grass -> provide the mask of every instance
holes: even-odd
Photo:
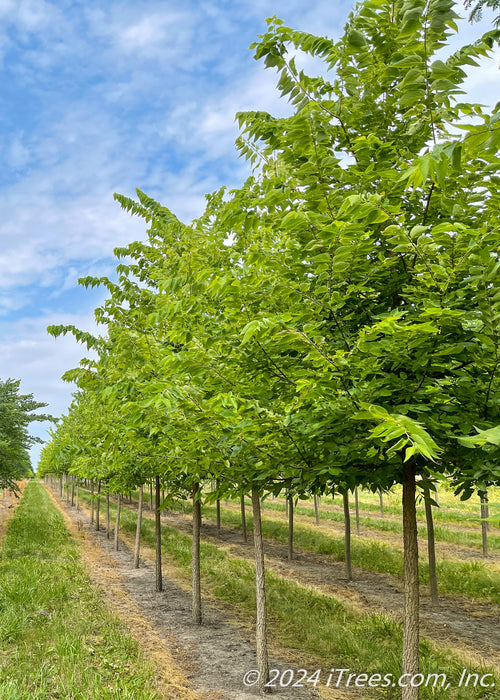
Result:
[[[477,532],[455,530],[449,527],[435,526],[435,540],[477,548],[479,551],[482,547],[482,537],[479,528]],[[388,518],[382,519],[360,516],[360,525],[368,529],[380,532],[389,532],[402,535],[402,522],[397,520]],[[344,523],[343,510],[319,510],[320,521]],[[315,511],[310,507],[298,504],[293,511],[296,515],[315,518]],[[286,508],[284,503],[265,500],[265,510],[284,513]],[[500,536],[489,533],[488,543],[491,550],[500,548]],[[418,530],[419,537],[426,538],[427,534],[426,526],[419,525]],[[352,519],[352,527],[355,528],[354,513]],[[438,512],[434,508],[434,515]]]
[[[23,497],[9,526],[0,554],[0,693],[2,700],[51,700],[55,698],[86,700],[157,700],[158,696],[154,689],[154,670],[144,659],[135,640],[126,634],[119,620],[108,613],[101,596],[91,583],[80,559],[79,547],[66,528],[62,516],[53,505],[43,485],[32,481],[25,489]]]
[[[270,635],[275,641],[288,648],[298,650],[319,668],[349,668],[356,672],[390,674],[397,679],[401,674],[402,629],[400,624],[383,615],[360,614],[336,599],[275,575],[272,571],[267,571],[266,580]],[[243,559],[231,556],[216,546],[207,542],[201,544],[201,570],[204,587],[219,598],[252,616],[255,614],[255,572],[253,564]],[[464,665],[452,653],[439,651],[426,641],[421,640],[421,673],[446,673],[452,688],[456,686]],[[168,561],[188,574],[191,562],[191,537],[175,529],[162,525],[162,550]],[[489,689],[467,689],[465,696],[458,693],[450,697],[450,690],[421,688],[421,698],[494,698]],[[136,526],[136,511],[123,507],[120,524],[124,531],[133,536]],[[152,549],[155,544],[154,520],[144,517],[142,528],[142,541]],[[391,699],[399,697],[398,689],[387,688],[376,696]],[[80,497],[89,504],[89,493],[82,492]],[[470,668],[469,672],[484,674],[487,670]],[[110,510],[114,517],[117,508],[113,502]]]

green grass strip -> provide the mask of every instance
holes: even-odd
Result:
[[[465,562],[438,559],[436,565],[440,590],[453,594],[461,594],[494,602],[500,605],[500,577],[489,569],[486,564],[477,561]],[[351,545],[352,560],[353,564],[365,569],[382,573],[389,573],[399,577],[403,577],[403,552],[387,544],[373,540],[360,540],[353,537]],[[338,561],[344,561],[344,536],[329,535],[313,528],[296,524],[294,528],[294,544],[315,553],[330,555]],[[288,523],[270,520],[264,516],[262,525],[265,536],[284,543],[288,541]],[[221,507],[223,522],[236,527],[240,527],[240,514],[233,510]],[[426,585],[429,581],[429,570],[427,561],[422,557],[419,568],[420,581]],[[203,507],[203,515],[213,521],[216,517],[216,508]],[[253,522],[252,515],[247,515],[247,528],[252,529]]]
[[[313,655],[324,668],[350,668],[353,672],[391,674],[397,679],[401,675],[402,625],[383,615],[359,614],[336,599],[275,575],[271,570],[266,572],[266,584],[270,635],[287,648],[300,650],[306,655]],[[201,543],[201,572],[204,586],[219,598],[239,608],[246,609],[251,616],[255,615],[255,570],[253,564],[243,559],[232,556],[211,543]],[[450,690],[421,688],[421,700],[429,698],[444,700],[448,698],[494,698],[489,688],[468,688],[463,695],[456,687],[464,665],[449,652],[438,651],[423,639],[421,645],[421,673],[445,673],[455,695],[450,696]],[[162,551],[170,562],[188,574],[191,562],[191,537],[174,528],[162,525]],[[136,526],[136,511],[130,508],[123,508],[120,525],[127,533],[134,534]],[[142,541],[152,549],[155,545],[154,519],[143,518]],[[400,697],[401,690],[396,687],[377,691],[376,697],[392,700]],[[468,672],[487,673],[491,669],[467,667]],[[89,494],[84,492],[80,495],[85,502],[90,502]],[[111,514],[115,514],[116,506],[111,502]],[[365,687],[365,697],[373,697]],[[497,687],[500,679],[495,679]]]
[[[60,698],[84,700],[157,700],[159,696],[154,690],[154,670],[143,658],[137,643],[125,633],[119,620],[108,613],[102,598],[90,582],[80,558],[79,546],[65,527],[63,518],[40,483],[31,482],[27,487],[9,527],[0,555],[0,695],[3,700],[45,700]]]

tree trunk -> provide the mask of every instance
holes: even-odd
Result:
[[[381,489],[379,491],[379,496],[380,508],[381,516],[384,517],[384,512],[383,497],[383,493]]]
[[[218,498],[215,503],[217,514],[217,536],[220,536],[220,499]],[[218,489],[219,487],[219,483],[216,479],[215,484],[215,488]]]
[[[246,543],[248,539],[247,534],[246,518],[245,505],[245,495],[243,494],[241,495],[240,504],[241,514],[242,530],[244,542]]]
[[[161,500],[160,478],[157,474],[155,478],[156,484],[156,489],[155,529],[156,551],[156,583],[155,590],[160,593],[163,589],[162,580],[161,555],[161,514],[160,510]]]
[[[200,490],[198,482],[193,487],[193,519],[192,523],[193,527],[192,548],[192,618],[194,623],[201,624],[202,620],[201,599],[200,553],[201,506],[201,502],[199,498],[199,492]]]
[[[63,492],[63,479],[62,474],[59,478],[59,495],[62,500]]]
[[[438,607],[439,601],[436,566],[435,545],[435,538],[430,490],[424,483],[424,499],[426,519],[427,529],[428,554],[429,572],[429,579],[431,595],[431,602],[433,607]]]
[[[486,558],[489,554],[488,545],[488,537],[489,523],[484,519],[489,517],[488,497],[481,497],[481,518],[482,540],[482,548],[483,554]]]
[[[153,511],[153,484],[151,479],[149,486],[150,486],[150,510]]]
[[[351,528],[349,506],[349,497],[347,489],[343,494],[344,519],[345,535],[344,539],[345,541],[345,555],[346,573],[348,581],[352,581],[353,578],[352,573],[351,550]]]
[[[291,560],[293,559],[293,543],[294,521],[294,506],[293,497],[289,496],[287,500],[289,505],[288,510],[288,559]]]
[[[95,511],[94,492],[95,487],[94,485],[94,481],[92,478],[91,483],[91,525],[93,525],[95,521]]]
[[[79,499],[79,483],[77,480],[76,489],[76,510],[78,511],[80,510]]]
[[[110,538],[110,501],[109,488],[108,486],[108,490],[106,493],[106,536],[109,541]]]
[[[121,495],[122,494],[118,493],[117,498],[117,506],[115,523],[114,536],[114,548],[117,552],[119,548],[119,536],[118,538],[119,530],[119,526],[121,506]]]
[[[143,485],[141,484],[139,491],[139,495],[137,517],[136,532],[134,552],[134,568],[139,568],[140,539],[141,533],[142,518],[143,496]]]
[[[360,523],[359,506],[358,491],[358,487],[356,486],[354,490],[355,502],[355,509],[356,529],[357,535],[360,535]]]
[[[317,495],[314,495],[314,504],[315,516],[316,524],[318,525],[320,524],[319,513],[319,499]]]
[[[95,530],[98,532],[100,528],[100,500],[101,484],[101,480],[99,480],[98,483],[96,502],[96,519]]]
[[[415,470],[411,464],[405,464],[403,468],[403,493],[402,497],[403,515],[404,565],[404,619],[403,642],[403,657],[402,670],[403,674],[409,674],[407,678],[414,676],[419,672],[419,587],[418,564],[418,541],[417,534]],[[419,687],[412,687],[408,684],[402,691],[402,700],[419,700]]]
[[[74,504],[75,488],[75,486],[74,479],[73,477],[71,484],[71,505],[73,508]]]
[[[267,632],[266,628],[267,622],[265,585],[265,571],[260,502],[258,490],[252,488],[253,524],[256,576],[256,599],[257,611],[256,628],[257,666],[260,674],[259,685],[261,692],[265,690],[264,686],[269,681],[269,666],[267,646]]]
[[[287,520],[289,516],[289,503],[288,496],[286,496],[285,503],[285,516]]]

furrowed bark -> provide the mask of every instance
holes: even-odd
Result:
[[[101,480],[99,480],[98,483],[96,501],[96,517],[95,530],[99,532],[100,526],[100,500],[101,484]]]
[[[109,489],[106,493],[106,536],[109,541],[110,538],[110,500]]]
[[[433,519],[431,499],[429,488],[424,487],[424,499],[426,519],[427,529],[428,554],[429,572],[429,579],[431,595],[431,602],[433,607],[438,607],[439,603],[436,563],[435,546],[435,540]]]
[[[353,577],[352,572],[351,549],[351,527],[349,505],[349,497],[347,489],[343,494],[344,520],[345,535],[344,539],[345,543],[345,554],[346,574],[348,581],[352,581]]]
[[[201,502],[199,499],[199,495],[200,488],[198,483],[194,483],[192,495],[193,499],[193,519],[192,523],[193,527],[192,548],[192,618],[195,623],[201,624],[202,620],[201,597],[200,555],[200,541],[201,519]]]
[[[269,679],[269,666],[267,646],[267,619],[265,585],[265,572],[260,500],[258,491],[252,488],[253,524],[256,576],[256,595],[257,613],[256,628],[257,666],[260,674],[259,687],[262,692],[265,692],[265,685]]]
[[[244,542],[246,543],[248,539],[247,534],[246,520],[245,503],[245,498],[244,494],[241,495],[240,504],[241,514],[242,530]]]
[[[356,486],[354,491],[355,501],[355,511],[356,527],[356,531],[359,536],[360,534],[360,523],[359,506],[358,491],[358,487]]]
[[[139,495],[137,517],[136,531],[134,553],[134,568],[139,568],[140,542],[141,529],[142,521],[143,497],[143,485],[141,484],[139,491]]]
[[[287,500],[289,505],[288,510],[288,559],[291,560],[293,559],[293,544],[294,522],[294,506],[293,497],[289,496]]]
[[[117,506],[115,523],[114,534],[114,549],[117,551],[119,548],[119,527],[121,508],[121,495],[122,494],[118,493],[117,498]]]
[[[221,528],[221,504],[219,499],[217,499],[216,502],[216,519],[217,535],[220,536]]]
[[[488,537],[489,523],[484,519],[489,517],[488,497],[481,497],[481,519],[482,541],[482,546],[483,556],[487,557],[489,555],[488,544]]]
[[[156,565],[155,569],[156,573],[155,582],[155,590],[160,593],[163,589],[162,580],[161,555],[161,514],[160,509],[161,501],[160,478],[157,474],[155,478],[156,486],[155,502],[156,506],[155,511],[155,531],[156,553]]]
[[[404,615],[402,672],[409,678],[419,672],[419,587],[418,564],[418,543],[417,534],[415,468],[410,464],[405,464],[403,468],[403,494],[402,498],[403,514],[404,570]],[[408,685],[402,689],[402,700],[419,700],[419,688]]]

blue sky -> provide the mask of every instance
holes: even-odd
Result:
[[[237,187],[249,173],[246,163],[238,158],[233,144],[237,135],[234,114],[251,108],[283,114],[290,108],[277,97],[274,74],[255,61],[248,46],[265,28],[265,18],[276,14],[292,27],[338,38],[352,3],[347,0],[213,0],[158,1],[0,0],[0,252],[0,378],[20,378],[22,390],[49,404],[49,411],[58,416],[69,404],[72,387],[59,379],[64,371],[77,365],[84,352],[71,337],[52,339],[46,332],[47,324],[72,323],[81,328],[94,331],[93,310],[103,300],[102,291],[78,288],[78,276],[111,274],[114,268],[113,248],[144,236],[144,225],[125,214],[113,200],[114,191],[133,196],[136,186],[165,204],[186,222],[202,213],[205,194],[224,184]],[[498,98],[498,57],[471,77],[467,85],[473,98],[484,103]],[[461,38],[467,42],[491,26],[489,14],[481,26],[462,25]],[[43,436],[47,426],[39,426],[34,431]]]

